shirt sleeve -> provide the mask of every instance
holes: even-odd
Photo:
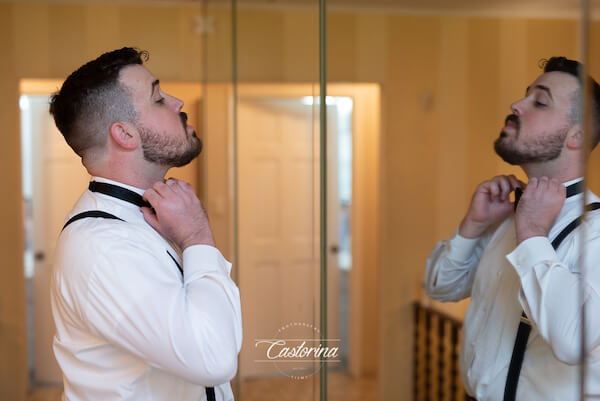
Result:
[[[83,317],[92,331],[114,345],[122,348],[144,360],[150,365],[162,369],[191,382],[205,386],[212,386],[228,382],[234,377],[237,370],[237,356],[241,347],[242,333],[240,298],[238,288],[229,276],[231,266],[216,248],[204,245],[191,246],[183,251],[183,283],[174,263],[163,249],[149,249],[125,238],[108,246],[92,247],[93,267],[87,283],[87,291],[83,304]]]
[[[572,365],[580,363],[582,319],[582,309],[586,309],[586,350],[597,350],[600,345],[600,319],[598,318],[600,310],[600,273],[597,265],[600,260],[600,230],[598,217],[592,225],[584,225],[579,228],[561,244],[561,255],[565,255],[562,262],[547,237],[534,237],[521,242],[507,258],[514,268],[520,279],[521,285],[519,296],[519,301],[532,324],[551,347],[556,358],[565,363]],[[581,245],[581,233],[585,228],[585,260],[583,269],[579,267]],[[588,354],[595,360],[599,360],[598,351]]]
[[[428,296],[440,301],[458,301],[470,296],[475,272],[484,248],[489,240],[489,232],[480,238],[470,239],[460,236],[457,231],[452,238],[438,243],[427,260],[424,288]]]

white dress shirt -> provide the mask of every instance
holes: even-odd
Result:
[[[67,218],[86,210],[102,210],[123,219],[87,218],[73,222],[59,236],[52,278],[51,299],[56,331],[53,348],[64,377],[64,399],[70,401],[108,401],[112,400],[151,401],[167,400],[190,401],[206,400],[205,386],[214,386],[217,400],[231,401],[233,397],[229,382],[237,371],[237,357],[242,340],[241,308],[238,288],[230,277],[231,266],[216,248],[205,245],[189,246],[180,256],[159,233],[146,223],[138,206],[110,196],[86,190]],[[143,190],[97,177],[95,181],[113,183],[143,195]],[[183,275],[167,251],[183,266]]]
[[[579,366],[582,313],[580,287],[581,277],[585,277],[583,284],[586,310],[586,330],[588,355],[586,389],[587,394],[600,395],[600,210],[588,213],[589,218],[562,242],[556,252],[550,243],[569,223],[582,214],[582,193],[567,199],[547,238],[535,237],[525,240],[517,247],[514,220],[512,216],[479,239],[466,239],[456,233],[454,237],[438,244],[428,259],[425,282],[425,288],[428,295],[440,301],[457,301],[470,296],[471,300],[464,322],[460,363],[462,379],[468,393],[480,401],[498,401],[503,399],[507,374],[522,309],[528,315],[532,326],[518,384],[516,399],[526,401],[579,401]],[[585,274],[582,276],[579,261],[582,240],[585,241]],[[599,202],[598,197],[588,191],[587,202]]]

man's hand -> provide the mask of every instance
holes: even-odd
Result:
[[[510,200],[510,193],[516,189],[525,187],[525,184],[519,180],[513,175],[501,175],[493,178],[478,185],[472,198],[469,210],[459,226],[459,234],[466,238],[476,238],[482,235],[487,228],[505,219],[513,211],[513,204]]]
[[[155,183],[151,188],[145,191],[143,198],[151,204],[154,209],[155,213],[148,207],[142,207],[141,210],[146,221],[156,230],[183,250],[192,245],[205,244],[215,246],[213,237],[205,211],[191,186],[183,181],[170,178],[164,182],[160,181]]]
[[[526,239],[537,236],[542,236],[547,237],[550,230],[563,206],[566,196],[566,189],[564,185],[556,180],[545,177],[531,178],[521,197],[515,215],[515,223],[517,242],[519,244]]]

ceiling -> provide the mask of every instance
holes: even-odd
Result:
[[[327,0],[328,9],[360,9],[379,10],[383,12],[417,14],[483,14],[517,17],[529,17],[533,16],[558,18],[562,17],[579,18],[582,0]],[[175,5],[199,5],[203,4],[229,6],[233,0],[11,0],[24,3],[106,3],[143,4],[156,6]],[[319,0],[236,0],[239,8],[256,7],[262,8],[317,7]],[[600,0],[589,0],[591,15],[600,15]]]

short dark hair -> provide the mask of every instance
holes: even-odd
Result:
[[[556,71],[567,73],[577,78],[580,83],[582,82],[580,77],[583,70],[583,65],[577,61],[568,59],[565,57],[552,57],[549,59],[544,59],[539,62],[545,73]],[[587,79],[588,89],[591,93],[592,107],[592,133],[591,144],[592,150],[600,141],[600,85],[588,74]],[[574,123],[582,123],[581,93],[581,86],[576,92],[571,111],[571,121]]]
[[[136,64],[140,65],[149,58],[148,52],[129,47],[126,47],[106,53],[80,67],[67,78],[59,91],[52,95],[50,102],[50,112],[53,116],[56,125],[69,145],[79,156],[83,157],[87,150],[104,145],[107,141],[110,125],[116,121],[134,121],[136,117],[136,112],[129,93],[119,82],[119,74],[122,68]]]

